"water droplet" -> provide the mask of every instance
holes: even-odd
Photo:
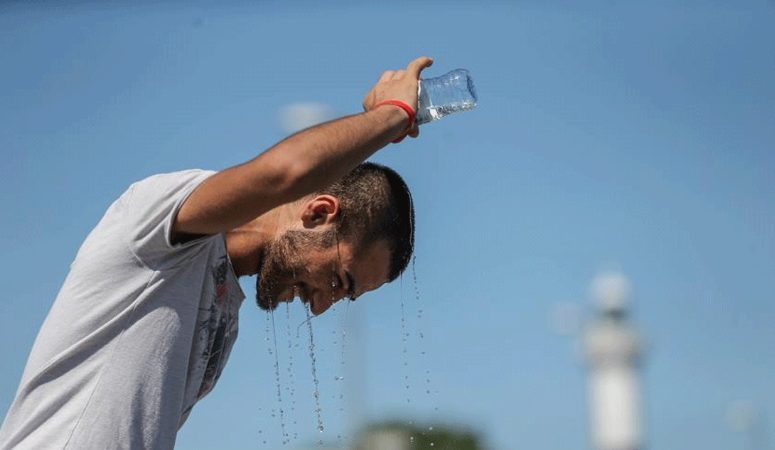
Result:
[[[323,429],[322,410],[320,403],[319,381],[317,377],[314,338],[311,313],[309,305],[306,305],[305,309],[307,317],[307,322],[309,334],[309,351],[311,362],[311,367],[314,387],[315,411],[318,425],[318,429],[321,433]]]
[[[283,438],[288,436],[286,430],[284,412],[283,408],[281,380],[280,375],[280,371],[279,358],[277,350],[277,340],[274,316],[274,312],[273,310],[269,312],[272,337],[273,349],[270,346],[270,355],[274,355],[276,390],[279,407],[279,413],[281,425],[281,431]],[[275,417],[274,410],[271,417]]]

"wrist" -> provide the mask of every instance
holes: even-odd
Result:
[[[414,109],[404,102],[399,100],[385,100],[374,105],[374,109],[384,106],[392,106],[395,108],[389,108],[397,111],[400,108],[403,112],[402,114],[406,117],[405,122],[406,125],[401,135],[396,139],[391,142],[396,143],[401,142],[409,133],[415,125],[416,115]]]

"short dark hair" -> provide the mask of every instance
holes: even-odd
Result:
[[[332,195],[340,200],[340,218],[338,222],[337,232],[340,238],[354,239],[356,252],[364,251],[370,244],[383,239],[388,245],[391,255],[388,281],[392,282],[404,272],[413,254],[415,218],[412,198],[409,188],[399,174],[386,166],[366,161],[358,166],[340,180],[317,193]]]

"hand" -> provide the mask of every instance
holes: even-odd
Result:
[[[433,61],[431,58],[423,56],[410,62],[405,70],[393,71],[387,71],[382,74],[378,81],[366,95],[363,101],[363,107],[365,112],[374,109],[375,105],[383,101],[390,100],[398,100],[408,104],[416,113],[418,98],[417,98],[419,78],[422,70],[432,65]],[[412,137],[417,137],[419,133],[418,125],[414,124],[408,135]]]

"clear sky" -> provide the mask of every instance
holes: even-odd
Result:
[[[192,168],[223,169],[253,157],[285,136],[277,120],[280,109],[296,102],[319,102],[341,115],[359,112],[362,97],[384,70],[400,68],[423,53],[436,59],[426,77],[464,66],[473,74],[481,101],[476,110],[424,126],[420,138],[387,147],[371,159],[399,170],[413,190],[417,212],[416,283],[411,272],[391,285],[312,321],[315,347],[312,352],[301,306],[276,311],[274,329],[253,303],[254,279],[245,279],[240,338],[216,390],[196,407],[178,438],[178,449],[230,448],[303,448],[320,440],[344,446],[357,424],[397,417],[425,426],[463,425],[481,433],[490,449],[586,449],[587,444],[586,381],[572,338],[552,333],[550,316],[557,305],[572,302],[589,314],[589,285],[600,270],[619,269],[632,283],[633,320],[650,343],[643,376],[648,439],[653,450],[744,448],[745,438],[733,431],[727,418],[730,402],[749,399],[762,414],[771,445],[775,442],[775,3],[769,0],[519,1],[399,2],[367,6],[348,1],[246,3],[164,2],[162,6],[108,2],[5,2],[0,8],[0,255],[2,366],[0,370],[0,415],[8,409],[36,334],[80,244],[110,203],[132,182],[154,173]],[[323,433],[316,432],[315,379],[318,385]]]

